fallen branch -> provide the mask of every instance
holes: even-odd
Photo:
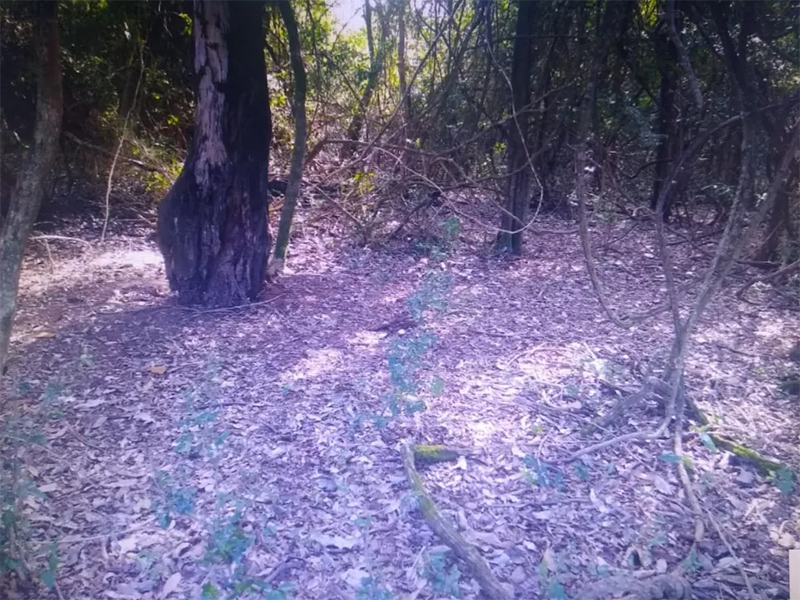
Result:
[[[173,181],[173,177],[165,168],[155,165],[150,164],[140,160],[122,156],[118,156],[118,160],[137,167],[145,171],[158,173]],[[106,149],[91,143],[87,142],[68,132],[63,132],[63,136],[77,144],[113,158],[114,153]]]
[[[772,476],[776,473],[783,470],[787,470],[788,466],[778,461],[765,457],[758,452],[744,445],[719,434],[710,434],[711,438],[717,446],[754,465],[763,476]]]
[[[740,299],[747,290],[753,285],[757,283],[764,283],[773,281],[800,271],[800,259],[799,259],[773,272],[766,275],[754,277],[742,286],[736,293],[736,297]]]
[[[709,509],[706,508],[706,512],[708,517],[715,529],[721,540],[726,547],[731,557],[736,561],[736,565],[741,575],[749,594],[751,600],[758,600],[759,596],[755,592],[753,587],[744,568],[741,560],[736,554],[720,526]]]
[[[403,444],[401,450],[402,461],[409,483],[417,495],[421,512],[425,520],[434,532],[470,569],[485,595],[492,600],[512,600],[513,594],[499,582],[486,561],[474,546],[468,543],[458,531],[444,518],[427,490],[415,466],[415,453],[413,447],[409,444]]]
[[[426,464],[434,464],[444,462],[450,462],[458,460],[461,456],[468,457],[472,454],[466,449],[440,445],[431,445],[419,444],[413,446],[413,452],[415,463]]]
[[[79,238],[66,236],[56,235],[36,235],[30,237],[29,240],[40,241],[57,240],[66,241],[70,241],[79,243],[88,246],[89,248],[93,247],[91,243],[85,240]]]

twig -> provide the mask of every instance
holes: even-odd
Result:
[[[136,314],[138,313],[174,310],[190,312],[194,314],[205,314],[230,311],[242,310],[271,303],[287,294],[280,294],[268,299],[251,303],[228,307],[223,307],[208,309],[200,309],[186,306],[176,305],[148,306],[128,311],[112,311],[99,313],[105,315]]]
[[[54,240],[71,241],[79,243],[88,246],[89,248],[93,247],[91,243],[85,240],[79,238],[67,236],[55,235],[36,235],[29,238],[31,240],[41,241]]]
[[[795,272],[800,272],[800,259],[799,259],[769,274],[752,278],[739,289],[736,293],[737,298],[741,299],[743,295],[750,287],[756,283],[762,283],[769,282],[794,273]]]
[[[306,561],[300,557],[292,556],[288,556],[277,565],[265,576],[261,579],[264,583],[271,584],[280,578],[286,572],[304,565]]]
[[[104,205],[104,218],[103,227],[101,233],[101,242],[104,242],[108,225],[110,212],[110,197],[114,172],[121,152],[124,144],[128,123],[136,102],[145,69],[144,56],[144,43],[142,43],[140,50],[140,72],[138,77],[131,104],[124,118],[118,144],[112,160],[108,175],[107,182]]]
[[[685,404],[685,394],[679,394],[676,410],[676,415],[674,431],[674,453],[679,459],[676,464],[679,477],[687,497],[690,506],[694,514],[695,521],[694,542],[699,543],[703,538],[705,525],[703,521],[701,508],[687,472],[686,467],[682,458],[683,454],[682,442],[683,430],[683,420]]]
[[[75,538],[67,537],[55,541],[56,544],[73,544],[82,543],[104,539],[113,536],[117,537],[130,534],[147,528],[152,524],[152,518],[149,521],[117,532],[111,532],[89,536]]]
[[[287,294],[281,294],[265,300],[229,307],[223,307],[207,309],[198,309],[190,307],[178,306],[170,307],[178,310],[182,310],[194,313],[195,314],[206,314],[242,310],[248,309],[252,307],[268,304],[286,295]]]
[[[710,510],[706,507],[706,512],[710,521],[714,527],[721,540],[726,547],[731,557],[735,559],[736,564],[748,590],[751,600],[759,600],[759,596],[757,596],[745,570],[742,565],[741,559],[737,556],[727,538],[716,520]]]
[[[119,155],[118,160],[132,165],[149,172],[159,173],[172,181],[173,177],[168,170],[160,166],[150,164],[140,160]],[[90,149],[102,154],[113,157],[114,153],[106,149],[81,139],[69,132],[63,132],[63,136],[69,139],[79,145]]]
[[[100,451],[104,451],[105,448],[96,445],[90,442],[83,436],[73,427],[67,422],[67,427],[70,432],[79,441],[90,448]]]
[[[570,462],[586,454],[600,450],[615,444],[627,441],[644,440],[649,440],[655,437],[656,431],[650,432],[646,431],[644,432],[640,431],[622,435],[597,443],[572,453],[564,462]]]

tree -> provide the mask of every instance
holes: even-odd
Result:
[[[387,23],[382,6],[376,3],[375,10],[378,14],[380,33],[378,48],[375,48],[372,26],[372,7],[369,0],[365,0],[364,9],[364,15],[370,63],[366,84],[346,132],[347,143],[342,146],[340,157],[343,160],[349,159],[353,154],[367,113],[384,67],[386,52]]]
[[[195,3],[194,20],[196,91],[195,131],[192,145],[181,174],[159,208],[158,237],[170,286],[178,295],[179,303],[213,306],[232,306],[255,300],[264,285],[271,240],[267,225],[268,180],[267,171],[272,128],[264,58],[263,20],[265,1],[227,2],[220,0],[200,0]]]
[[[294,213],[300,190],[306,146],[306,97],[307,81],[302,56],[297,24],[291,4],[287,2],[279,2],[279,9],[287,31],[290,50],[290,59],[295,80],[294,114],[295,118],[295,137],[284,203],[281,213],[275,245],[274,261],[270,270],[276,274],[282,271],[288,249]]]
[[[15,314],[21,265],[24,249],[38,213],[45,191],[48,187],[57,154],[62,120],[62,74],[60,54],[60,41],[57,16],[57,2],[42,2],[34,4],[35,23],[32,41],[37,59],[38,70],[35,126],[33,139],[12,192],[8,213],[2,223],[0,242],[0,375],[3,371],[7,356],[11,330]]]
[[[507,155],[508,169],[508,190],[505,211],[501,219],[501,231],[498,235],[497,248],[519,255],[522,249],[522,236],[527,208],[530,202],[529,185],[530,168],[529,163],[529,155],[526,147],[529,118],[527,110],[531,91],[530,76],[532,57],[532,38],[539,2],[520,1],[518,10],[512,64],[511,87],[513,116],[509,125],[510,130]]]

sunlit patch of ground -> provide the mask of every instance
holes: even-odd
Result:
[[[709,525],[706,542],[690,554],[692,519],[670,458],[672,440],[617,445],[569,465],[558,460],[596,441],[657,425],[661,414],[655,403],[639,406],[606,431],[582,435],[585,423],[610,409],[616,399],[601,380],[632,389],[660,368],[672,338],[667,314],[625,331],[604,319],[585,273],[578,240],[564,235],[532,235],[522,261],[487,259],[478,233],[466,231],[460,247],[445,258],[425,259],[399,246],[388,252],[341,247],[310,237],[292,243],[292,273],[267,289],[262,305],[202,314],[172,305],[157,248],[142,238],[119,236],[91,249],[51,244],[52,262],[40,246],[26,261],[10,373],[3,382],[3,411],[23,479],[46,493],[27,497],[19,510],[28,519],[30,565],[45,571],[52,542],[57,549],[59,590],[16,585],[18,598],[199,598],[238,584],[302,599],[373,597],[436,598],[449,580],[466,599],[478,597],[477,583],[445,553],[417,513],[396,452],[403,439],[470,448],[466,461],[442,464],[422,471],[432,494],[469,541],[476,543],[498,577],[523,598],[574,590],[611,572],[652,573],[684,565],[698,598],[744,597],[743,581],[729,550]],[[734,279],[701,321],[687,367],[687,387],[721,431],[798,469],[798,400],[779,392],[780,377],[792,370],[787,350],[800,336],[796,308],[760,289],[753,304],[733,299]],[[684,444],[698,494],[745,565],[752,583],[769,598],[786,597],[786,554],[800,539],[797,492],[787,496],[745,462],[704,446],[697,432],[688,431]],[[650,232],[638,230],[598,256],[611,303],[618,310],[645,311],[664,299],[663,285]],[[675,246],[677,270],[689,277],[704,263],[685,246]],[[425,307],[422,324],[408,326],[409,310]],[[601,240],[617,237],[611,227],[595,232]],[[24,442],[35,432],[43,435],[44,444]],[[446,280],[443,296],[430,288]]]

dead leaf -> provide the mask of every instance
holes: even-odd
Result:
[[[494,532],[488,532],[474,531],[471,536],[482,545],[491,546],[498,548],[503,548],[504,544]]]
[[[356,537],[332,536],[316,532],[314,532],[309,536],[311,540],[315,541],[323,546],[331,546],[340,549],[352,549],[360,544],[360,539]]]
[[[557,569],[557,562],[549,546],[543,553],[542,561],[547,567],[549,572],[555,572]]]
[[[149,368],[149,372],[152,374],[158,375],[162,375],[166,373],[167,367],[164,365],[154,365]]]
[[[104,594],[108,597],[117,600],[133,600],[141,598],[142,594],[135,589],[131,584],[121,584],[115,591],[107,590]]]
[[[180,583],[181,579],[181,572],[176,572],[169,577],[165,583],[161,593],[161,598],[165,598],[175,591]]]
[[[94,408],[101,405],[106,404],[106,400],[103,398],[98,398],[93,400],[90,400],[78,406],[78,408]]]
[[[137,548],[138,544],[138,540],[136,536],[130,536],[123,539],[118,542],[119,544],[121,553],[126,553],[132,551]]]
[[[47,331],[41,331],[34,334],[34,338],[38,339],[53,338],[55,337],[55,334],[51,332]]]
[[[665,480],[661,477],[656,474],[653,478],[653,483],[657,490],[663,494],[670,496],[674,494],[673,486],[672,486]]]
[[[370,577],[368,573],[361,569],[353,568],[348,570],[342,575],[342,579],[349,585],[354,588],[358,588],[361,587],[362,581]]]

